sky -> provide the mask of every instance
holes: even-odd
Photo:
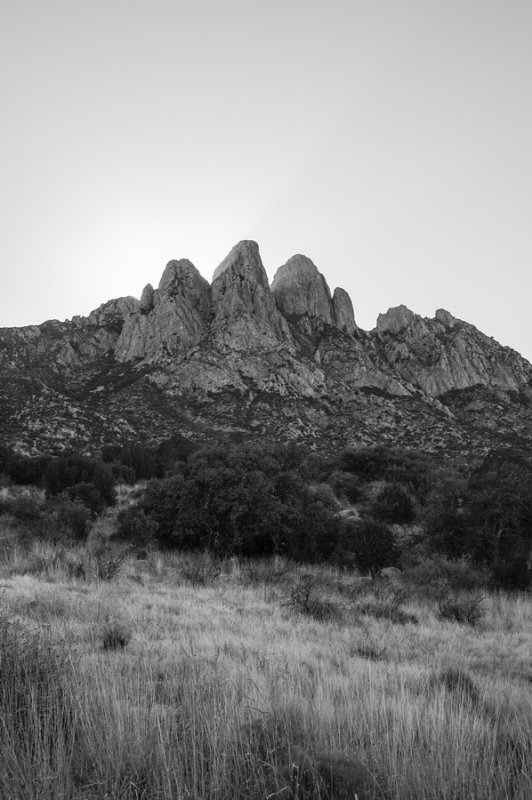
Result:
[[[532,2],[526,0],[133,0],[0,0],[0,231],[0,326],[19,326],[86,313],[110,298],[128,295],[139,297],[146,282],[157,286],[166,262],[173,258],[189,258],[207,279],[239,239],[256,239],[269,277],[295,252],[310,256],[332,288],[342,285],[351,296],[359,326],[373,329],[378,314],[400,303],[427,317],[442,307],[532,360]]]

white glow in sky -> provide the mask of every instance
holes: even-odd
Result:
[[[532,225],[532,2],[523,0],[170,0],[0,0],[0,86],[1,90],[0,163],[1,265],[0,326],[23,325],[85,313],[114,296],[139,295],[147,281],[157,284],[168,259],[189,257],[207,279],[238,239],[257,239],[268,275],[298,251],[312,258],[333,288],[339,284],[351,294],[359,326],[373,328],[378,313],[401,303],[428,317],[441,306],[531,359]]]

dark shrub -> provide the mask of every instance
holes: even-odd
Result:
[[[320,595],[318,584],[314,576],[309,574],[304,574],[299,577],[282,603],[283,606],[291,609],[297,613],[309,616],[319,621],[325,621],[330,620],[338,616],[339,612],[338,606],[328,598],[326,598]]]
[[[201,586],[210,585],[221,573],[221,566],[220,561],[212,556],[209,552],[205,552],[192,555],[181,560],[179,567],[179,571],[183,578],[188,581],[194,586]]]
[[[357,476],[347,472],[336,470],[329,476],[328,480],[338,498],[347,500],[350,503],[357,503],[363,498],[364,494]]]
[[[403,485],[420,498],[426,495],[433,481],[436,468],[435,462],[429,456],[413,451],[379,445],[374,447],[354,448],[349,448],[341,452],[339,456],[333,461],[333,468],[354,474],[363,482],[367,483],[377,480],[382,480]]]
[[[42,477],[42,482],[48,496],[54,496],[78,484],[91,483],[103,499],[106,506],[115,504],[114,478],[111,466],[102,462],[81,456],[66,456],[51,459],[48,463]]]
[[[441,619],[475,626],[483,619],[484,611],[482,605],[484,598],[482,594],[478,593],[464,593],[458,594],[446,592],[439,598],[438,605],[438,609]]]
[[[29,527],[34,526],[39,520],[43,512],[44,502],[42,494],[39,490],[32,488],[28,488],[20,489],[16,486],[6,499],[2,501],[2,512],[10,514],[20,522]]]
[[[143,510],[133,506],[120,512],[118,516],[118,522],[117,537],[130,543],[138,547],[147,547],[156,541],[156,536],[157,525],[155,521],[146,514]]]
[[[353,554],[357,566],[360,571],[374,574],[384,567],[394,565],[397,561],[399,555],[391,529],[384,523],[369,517],[358,520],[349,519],[341,523],[341,545],[342,549]]]
[[[378,494],[372,504],[372,514],[375,518],[388,523],[393,523],[404,524],[411,523],[415,517],[412,500],[403,487],[396,483],[392,483],[386,485]]]
[[[386,581],[378,579],[373,582],[371,589],[365,596],[361,593],[359,597],[354,594],[355,610],[360,613],[380,619],[386,619],[395,624],[417,623],[417,617],[405,611],[402,606],[408,599],[408,593],[405,587],[391,585]]]
[[[281,448],[267,445],[235,444],[228,447],[209,447],[195,452],[175,475],[160,481],[149,481],[140,507],[157,525],[157,539],[161,545],[188,550],[209,550],[221,558],[233,555],[256,557],[278,554],[300,560],[312,561],[328,559],[336,547],[338,536],[338,523],[335,517],[336,501],[328,485],[310,487],[297,470],[287,468],[295,455]]]
[[[69,487],[64,493],[73,501],[77,503],[82,504],[95,515],[102,513],[106,507],[105,499],[93,483],[85,482],[81,482]]]
[[[444,589],[454,592],[479,590],[485,587],[488,581],[488,577],[485,571],[474,565],[467,559],[449,560],[441,556],[433,556],[422,561],[418,564],[403,570],[402,580],[404,584],[408,584],[410,588],[425,596],[438,597]]]
[[[91,519],[91,512],[84,504],[72,500],[66,493],[48,501],[46,505],[43,531],[47,529],[52,533],[51,539],[61,539],[65,538],[80,541],[84,541],[87,537]]]
[[[128,644],[131,639],[131,630],[123,623],[116,621],[109,621],[105,626],[102,633],[102,649],[107,650],[122,649]]]

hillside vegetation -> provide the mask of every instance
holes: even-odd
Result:
[[[528,800],[532,794],[532,598],[530,594],[531,467],[526,455],[515,450],[495,452],[473,464],[457,464],[395,449],[346,450],[330,460],[288,447],[238,444],[196,450],[175,439],[156,449],[110,448],[98,460],[79,456],[31,459],[4,452],[0,506],[0,797],[10,800],[153,800],[186,799],[397,800]]]

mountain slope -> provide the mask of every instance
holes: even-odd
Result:
[[[256,242],[238,243],[215,271],[211,286],[188,260],[170,261],[156,290],[146,285],[139,300],[129,297],[108,301],[85,318],[0,330],[0,436],[3,443],[28,453],[55,452],[71,448],[91,452],[108,442],[158,441],[176,432],[201,441],[227,436],[257,436],[306,442],[324,451],[352,444],[389,443],[452,452],[481,452],[502,443],[532,444],[532,364],[442,309],[431,319],[421,318],[402,305],[379,316],[375,330],[366,333],[357,326],[350,298],[340,287],[332,292],[311,259],[297,254],[278,270],[270,287]]]

